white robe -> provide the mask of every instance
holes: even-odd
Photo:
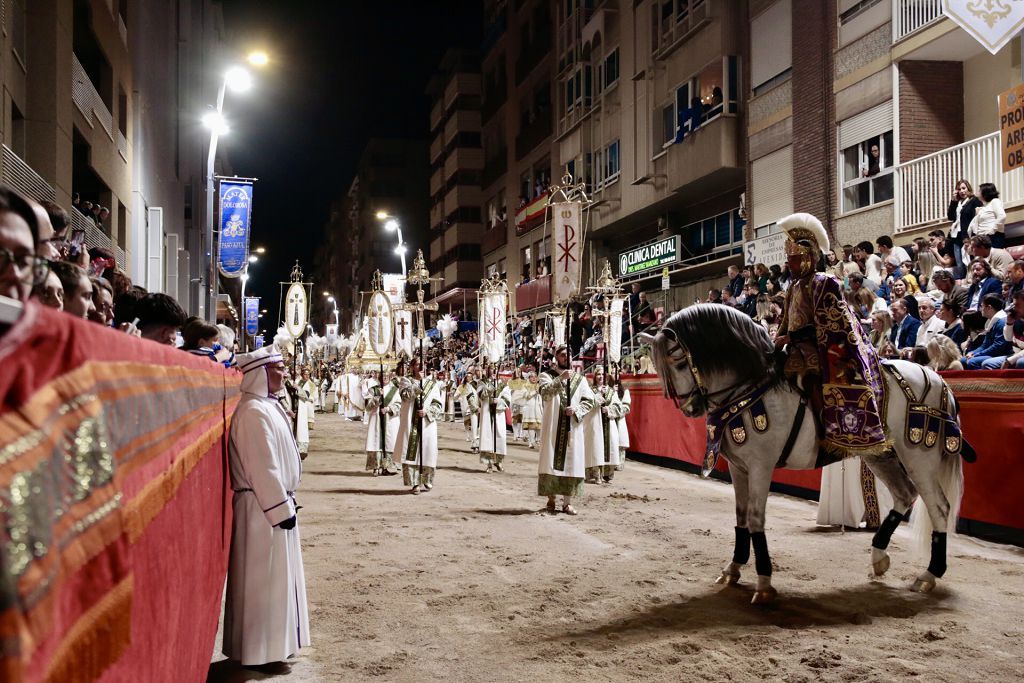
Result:
[[[624,387],[622,396],[619,400],[621,405],[622,415],[617,419],[618,433],[618,442],[624,458],[624,452],[629,449],[630,444],[628,430],[626,420],[626,415],[631,411],[631,396],[629,390]]]
[[[420,382],[406,377],[400,380],[401,394],[401,406],[400,423],[395,452],[396,458],[405,466],[411,465],[436,468],[438,459],[437,422],[443,413],[440,385],[437,381],[428,379],[426,391],[422,401],[422,409],[426,411],[426,417],[420,418],[415,415],[416,398],[420,391]],[[409,449],[412,419],[422,419],[422,463],[419,448]]]
[[[569,432],[564,464],[559,470],[555,468],[555,450],[558,428],[559,416],[563,409],[564,382],[545,372],[540,375],[540,392],[543,399],[542,427],[541,432],[539,460],[539,474],[565,478],[583,478],[585,474],[586,444],[584,420],[594,405],[594,398],[589,384],[585,377],[580,376],[579,384],[570,398],[568,407],[572,408],[573,414],[570,418]]]
[[[223,654],[247,666],[285,660],[310,644],[309,620],[298,525],[289,531],[275,526],[297,514],[293,495],[300,482],[301,463],[289,419],[277,400],[243,392],[231,425],[229,447],[230,472],[233,495],[233,522],[224,625]]]
[[[319,407],[319,396],[316,384],[311,380],[307,380],[300,385],[306,396],[303,402],[307,404],[305,409],[306,417],[311,427],[315,424],[315,412],[317,407]]]
[[[460,403],[460,408],[465,420],[467,415],[469,418],[470,426],[467,432],[467,439],[473,447],[479,446],[479,418],[478,414],[479,398],[476,390],[471,383],[467,382],[461,385],[457,391],[457,395]]]
[[[586,460],[585,460],[586,468],[600,467],[606,464],[604,436],[604,430],[601,418],[601,409],[604,405],[604,400],[603,392],[596,391],[592,386],[593,407],[584,418]]]
[[[861,458],[851,457],[826,466],[822,470],[821,485],[817,521],[818,525],[841,526],[857,528],[865,521],[866,507],[862,477]],[[879,521],[884,520],[893,505],[893,498],[883,483],[869,471],[864,468],[867,477],[874,481],[878,509]]]
[[[385,451],[393,454],[400,424],[399,418],[402,400],[396,382],[392,381],[385,386],[382,398],[387,399],[390,393],[391,399],[385,401],[386,420],[384,429],[385,433]],[[366,400],[367,414],[367,425],[366,452],[380,452],[380,437],[381,433],[380,416],[378,409],[381,402],[381,397],[376,380],[371,380]]]
[[[522,413],[524,429],[535,429],[537,428],[529,425],[540,425],[542,419],[543,409],[543,403],[539,389],[540,385],[531,382],[525,392],[525,399],[523,404]]]
[[[346,415],[347,419],[362,419],[362,415],[364,408],[364,403],[363,394],[361,386],[362,382],[358,375],[349,372],[345,377],[348,400]]]
[[[507,455],[507,423],[506,412],[509,408],[511,403],[511,391],[508,384],[502,383],[501,388],[492,404],[492,394],[495,390],[493,385],[485,382],[482,386],[479,396],[480,443],[479,443],[481,452]],[[492,421],[491,410],[493,404],[496,409],[493,419],[494,429],[492,429]]]
[[[618,420],[622,413],[622,405],[615,390],[607,386],[599,391],[595,388],[595,395],[600,394],[604,402],[603,407],[608,409],[608,422],[605,426],[600,412],[597,417],[603,429],[607,425],[607,433],[602,444],[605,457],[604,465],[618,466],[620,462],[620,452]]]

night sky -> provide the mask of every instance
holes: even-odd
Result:
[[[271,55],[271,66],[254,72],[255,88],[245,95],[228,94],[224,111],[233,129],[222,141],[235,175],[259,178],[255,188],[252,246],[264,245],[269,253],[251,268],[247,293],[263,297],[262,306],[270,311],[261,328],[273,337],[279,298],[279,281],[286,280],[297,258],[308,276],[313,272],[313,257],[329,215],[330,202],[347,191],[364,144],[371,137],[428,138],[430,104],[424,89],[448,47],[479,47],[482,31],[482,0],[223,0],[228,49],[244,54],[259,46]]]

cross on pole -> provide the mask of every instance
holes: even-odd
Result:
[[[425,263],[422,250],[417,250],[417,255],[413,263],[413,268],[406,278],[408,283],[417,285],[416,303],[402,305],[395,308],[416,313],[417,328],[415,338],[422,341],[426,336],[426,329],[423,311],[438,311],[438,303],[424,303],[425,294],[423,286],[428,286],[432,282],[443,282],[443,278],[437,277],[431,277]]]

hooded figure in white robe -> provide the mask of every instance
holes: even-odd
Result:
[[[437,422],[443,415],[443,404],[440,383],[432,377],[417,379],[418,360],[413,362],[413,377],[404,377],[399,380],[402,402],[399,432],[396,443],[396,452],[401,458],[404,485],[412,487],[413,494],[419,494],[421,485],[426,492],[433,488],[433,482],[438,460]]]
[[[479,390],[480,462],[486,465],[488,473],[494,468],[502,472],[502,462],[507,453],[507,420],[506,413],[511,403],[511,389],[507,383],[499,379],[489,378],[482,383]]]
[[[367,428],[366,447],[367,455],[366,470],[378,474],[394,474],[393,456],[399,428],[402,401],[397,377],[385,384],[383,393],[375,378],[367,382],[366,402],[367,416]],[[384,436],[384,446],[382,452],[381,443],[381,434],[383,430]]]
[[[467,376],[458,387],[456,395],[460,403],[460,407],[466,432],[466,437],[473,451],[477,451],[479,446],[479,396],[471,380]]]
[[[311,643],[306,592],[294,493],[300,482],[301,463],[290,420],[274,395],[281,386],[284,371],[282,357],[273,347],[264,347],[250,354],[238,356],[238,366],[244,373],[241,389],[242,397],[234,413],[229,436],[229,461],[233,500],[233,519],[223,635],[223,654],[248,666],[284,661]]]
[[[556,352],[556,367],[544,371],[540,376],[540,394],[543,400],[542,426],[540,439],[538,495],[548,497],[547,511],[555,513],[555,496],[563,495],[562,511],[568,514],[577,514],[571,505],[572,497],[582,495],[586,460],[586,431],[584,420],[594,407],[594,397],[586,377],[569,369],[567,349],[562,345]]]

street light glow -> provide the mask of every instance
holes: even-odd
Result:
[[[224,135],[231,131],[224,116],[216,111],[211,111],[206,113],[202,117],[202,124],[214,134],[219,136]]]
[[[266,66],[270,60],[269,56],[265,51],[257,50],[250,53],[247,57],[247,61],[251,64],[258,67]]]
[[[241,274],[241,280],[244,285],[248,280],[250,276],[246,273]]]
[[[261,246],[255,248],[255,252],[258,254],[262,255],[266,252],[266,248]]]
[[[247,261],[251,264],[258,262],[258,257],[255,255],[250,255]]]
[[[327,301],[333,303],[335,300],[336,299],[332,296],[329,296]]]
[[[324,297],[328,297],[331,296],[330,292],[326,291],[324,291],[323,294]]]
[[[229,68],[225,75],[225,81],[230,88],[235,92],[244,92],[250,90],[253,83],[251,74],[245,69],[239,66]]]
[[[387,212],[382,210],[378,210],[375,215],[378,220],[384,220],[388,218],[389,216]]]
[[[385,224],[385,228],[389,231],[394,231],[398,229],[399,225],[397,221],[393,219],[389,219]]]
[[[262,309],[260,312],[264,314],[268,313],[268,309]]]
[[[395,246],[394,253],[400,255],[404,255],[406,252],[406,247],[403,245]]]

